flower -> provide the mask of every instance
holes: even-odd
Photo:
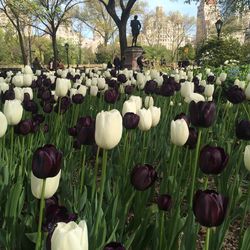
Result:
[[[146,94],[151,94],[155,93],[155,91],[157,87],[157,82],[153,80],[148,80],[150,81],[147,81],[145,85],[144,90]]]
[[[189,105],[189,110],[191,123],[195,126],[202,127],[208,127],[212,125],[216,118],[216,108],[215,103],[211,101],[205,102],[199,101],[201,102],[195,103],[193,100]]]
[[[229,157],[228,154],[226,154],[223,148],[219,147],[214,147],[207,145],[205,146],[204,146],[200,152],[199,161],[200,168],[203,173],[208,174],[218,174],[222,172],[226,166],[228,162]]]
[[[139,116],[131,112],[127,112],[123,117],[123,126],[127,129],[134,129],[138,126],[140,118]]]
[[[250,83],[249,83],[246,88],[245,91],[246,99],[249,100],[250,100]],[[250,75],[250,74],[249,73],[249,75]]]
[[[176,145],[178,146],[182,146],[185,144],[188,139],[189,135],[189,129],[187,124],[185,120],[183,119],[179,119],[175,121],[173,119],[171,122],[171,142]]]
[[[211,97],[213,95],[214,91],[214,85],[212,84],[206,84],[204,92],[204,95],[207,97]]]
[[[55,149],[57,148],[53,145],[48,144],[44,146],[37,149],[33,155],[32,162],[32,171],[34,175],[38,178],[43,179],[50,177],[54,177],[59,173],[61,166],[62,158],[62,154],[59,150]]]
[[[164,195],[160,195],[157,199],[157,204],[159,209],[161,210],[168,211],[170,208],[172,204],[172,200],[171,196],[167,194],[162,194]]]
[[[227,76],[227,74],[223,72],[222,72],[219,77],[220,81],[222,82],[226,80]]]
[[[8,126],[7,120],[4,114],[0,111],[0,125],[1,123],[0,128],[0,138],[4,136],[7,130],[7,124]]]
[[[189,135],[188,139],[185,144],[186,147],[187,145],[190,149],[194,149],[196,146],[198,138],[198,133],[196,129],[191,127],[189,127]]]
[[[78,250],[88,250],[88,232],[86,222],[83,220],[78,224],[72,221],[71,221],[67,223],[61,222],[57,223],[57,226],[54,231],[51,238],[51,250],[67,250],[71,249]]]
[[[241,120],[236,126],[236,135],[238,139],[246,140],[250,140],[250,121],[246,120]]]
[[[83,103],[84,99],[84,96],[81,94],[78,93],[72,96],[72,102],[76,104],[80,104]]]
[[[56,176],[52,177],[46,178],[45,189],[44,194],[44,198],[47,199],[53,196],[56,192],[58,188],[61,175],[61,169]],[[31,171],[31,189],[33,196],[37,198],[37,199],[41,199],[42,192],[43,180],[42,178],[37,178]]]
[[[23,112],[23,108],[20,102],[21,101],[15,100],[6,100],[4,106],[4,114],[6,117],[7,121],[9,125],[14,125],[18,124],[21,120]]]
[[[150,96],[146,96],[144,102],[145,109],[146,108],[148,108],[154,105],[154,101],[153,97]]]
[[[245,96],[244,90],[243,90],[236,85],[235,85],[231,87],[227,90],[226,95],[226,97],[230,102],[234,104],[238,104],[242,102],[246,99],[246,94]]]
[[[146,131],[150,129],[152,125],[152,114],[150,110],[148,109],[143,109],[145,108],[141,109],[140,109],[137,114],[138,114],[140,118],[139,125],[139,129],[143,131]]]
[[[123,103],[122,114],[123,116],[128,112],[136,113],[137,111],[136,102],[132,100],[128,100]]]
[[[15,132],[22,135],[26,135],[32,132],[33,132],[33,120],[29,119],[27,119],[20,122],[20,123],[15,126]]]
[[[115,147],[119,142],[121,140],[122,134],[122,117],[119,111],[115,109],[114,109],[110,111],[103,111],[97,114],[96,119],[95,140],[97,145],[102,148],[105,149],[111,149]]]
[[[139,96],[130,96],[129,100],[131,100],[135,102],[136,104],[136,111],[140,110],[142,106],[142,98]]]
[[[60,78],[57,78],[56,83],[55,93],[58,97],[62,97],[66,96],[69,89],[68,80]]]
[[[109,89],[105,91],[104,96],[104,100],[108,103],[112,103],[112,104],[116,102],[118,100],[119,96],[119,94],[117,90],[115,89]]]
[[[203,95],[196,93],[191,93],[190,95],[185,97],[184,101],[187,103],[190,103],[192,101],[196,102],[196,103],[201,101],[205,101],[205,99]]]
[[[194,92],[194,83],[192,82],[183,82],[185,83],[181,83],[181,94],[183,97],[187,97],[191,95],[190,94]]]
[[[90,89],[90,95],[93,96],[97,96],[98,91],[98,87],[96,86],[91,86]]]
[[[160,120],[161,114],[161,108],[155,107],[156,106],[151,106],[149,109],[151,113],[152,117],[152,127],[153,127],[157,126]]]
[[[216,192],[212,190],[206,190],[204,191],[198,190],[195,195],[193,199],[193,211],[194,213],[196,218],[201,225],[207,227],[216,227],[222,224],[223,221],[225,217],[228,203],[228,198],[227,198]]]
[[[133,169],[131,173],[131,183],[134,187],[136,189],[140,191],[143,191],[152,186],[157,178],[157,174],[155,170],[152,166],[148,164],[141,165],[137,164]]]
[[[106,245],[105,246],[103,250],[125,250],[125,248],[121,243],[115,242],[111,242]]]
[[[244,156],[244,164],[247,170],[250,171],[250,145],[248,145],[245,147]]]

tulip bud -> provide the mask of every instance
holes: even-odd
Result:
[[[187,103],[189,103],[193,101],[196,103],[205,101],[205,100],[204,96],[201,95],[197,93],[191,93],[189,96],[185,97],[184,101]]]
[[[123,126],[127,129],[134,129],[138,126],[140,118],[139,116],[131,112],[127,112],[123,117]]]
[[[15,100],[6,100],[4,106],[4,113],[6,117],[7,121],[9,125],[14,125],[18,124],[21,120],[23,112],[23,108],[20,102],[21,101]]]
[[[136,103],[132,100],[128,100],[123,103],[122,114],[123,116],[128,112],[136,113],[137,109],[136,108]]]
[[[88,250],[88,232],[86,222],[83,220],[78,223],[77,225],[75,222],[71,221],[68,223],[61,222],[57,223],[57,225],[52,235],[51,240],[51,250],[67,250],[71,249],[78,250]]]
[[[247,170],[250,171],[250,145],[248,145],[245,147],[244,156],[244,164]]]
[[[227,76],[227,74],[222,72],[219,77],[220,81],[222,82],[226,80]]]
[[[178,146],[182,146],[185,144],[188,139],[189,135],[189,129],[187,124],[185,120],[183,119],[179,119],[175,121],[173,119],[171,122],[171,142],[176,145]]]
[[[154,105],[154,102],[153,97],[149,96],[146,96],[144,102],[145,109],[146,108],[148,108]]]
[[[160,120],[161,114],[161,108],[155,107],[156,106],[151,106],[149,109],[151,113],[152,117],[152,127],[153,127],[157,126]]]
[[[61,97],[62,97],[66,96],[69,88],[68,87],[68,83],[65,79],[59,78],[58,77],[56,81],[56,85],[55,92],[56,96]]]
[[[44,198],[47,199],[53,196],[56,192],[58,188],[61,174],[61,169],[56,176],[48,178],[46,178],[45,189],[44,194]],[[37,178],[31,171],[31,189],[33,196],[37,198],[37,199],[41,199],[43,182],[43,179],[39,178]]]
[[[213,175],[219,174],[223,171],[226,166],[228,162],[229,157],[228,154],[226,154],[223,148],[219,147],[214,147],[207,145],[205,146],[204,146],[200,152],[199,163],[201,171],[206,174],[215,174]]]
[[[160,210],[168,211],[170,208],[172,204],[172,199],[170,195],[166,194],[162,195],[160,195],[157,200],[157,203]]]
[[[230,102],[234,104],[238,104],[244,101],[246,98],[244,91],[245,90],[243,90],[236,85],[235,85],[231,87],[227,90],[226,95],[227,98]]]
[[[96,120],[95,141],[98,146],[104,149],[111,149],[115,147],[119,142],[122,136],[122,117],[119,111],[115,109],[114,110],[108,111],[103,111],[97,114],[96,119]]]
[[[236,126],[236,135],[238,139],[246,140],[250,140],[250,121],[246,120],[241,120]]]
[[[225,217],[228,203],[228,198],[225,197],[212,190],[206,190],[204,191],[198,190],[195,195],[193,199],[193,211],[195,215],[196,218],[201,225],[207,227],[216,227],[221,225],[222,224]]]
[[[181,83],[181,94],[183,97],[187,97],[191,95],[190,94],[194,92],[194,83],[192,82],[183,82],[185,83]]]
[[[97,96],[98,91],[98,87],[96,86],[91,86],[90,89],[90,95],[93,96]]]
[[[0,128],[0,138],[4,136],[7,130],[7,124],[8,126],[7,120],[4,114],[0,111],[0,125],[1,123]]]
[[[114,89],[109,89],[105,91],[104,96],[104,100],[108,103],[112,103],[112,104],[116,102],[119,96],[119,93]]]
[[[139,125],[139,129],[143,131],[146,131],[150,129],[152,125],[152,114],[150,110],[149,109],[147,110],[143,108],[138,111],[138,114],[140,118]]]
[[[140,96],[130,96],[129,100],[131,100],[135,102],[136,104],[136,111],[140,110],[142,106],[142,100]]]
[[[250,83],[249,83],[246,88],[245,91],[246,99],[249,100],[250,100]],[[249,73],[249,75],[250,75],[250,74]]]
[[[120,243],[116,242],[111,242],[109,243],[105,246],[103,250],[126,250],[124,246]]]
[[[134,187],[136,189],[140,191],[143,191],[152,186],[157,178],[157,174],[155,170],[151,165],[147,164],[143,165],[136,165],[132,171],[131,174],[131,183]]]
[[[212,84],[208,84],[205,86],[204,95],[207,97],[211,97],[213,95],[214,91],[214,85]]]

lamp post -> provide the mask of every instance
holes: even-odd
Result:
[[[66,44],[64,45],[67,57],[67,63],[69,69],[69,44],[68,43],[64,43]]]
[[[223,23],[221,19],[220,19],[218,20],[217,20],[215,24],[217,32],[218,40],[219,40],[222,27]]]

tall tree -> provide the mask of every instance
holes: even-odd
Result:
[[[57,32],[60,25],[67,22],[71,17],[70,13],[73,8],[77,5],[83,1],[77,0],[29,0],[35,3],[35,7],[32,14],[36,21],[38,21],[38,25],[35,25],[35,27],[49,35],[51,37],[54,59],[54,69],[58,68],[57,67],[58,52],[57,45]]]
[[[26,0],[15,1],[17,0],[0,0],[0,9],[6,16],[15,29],[17,33],[22,57],[23,64],[25,65],[29,64],[30,60],[29,61],[28,44],[28,37],[30,33],[29,31],[30,27],[30,20],[27,16],[27,12],[28,13],[31,6],[27,4]]]
[[[126,37],[127,31],[127,23],[130,16],[131,11],[137,0],[97,0],[104,5],[107,11],[114,21],[118,28],[119,34],[120,50],[121,54],[121,58],[125,57],[124,56],[125,49],[127,48],[127,35]]]

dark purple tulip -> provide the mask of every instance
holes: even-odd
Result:
[[[134,86],[132,85],[128,85],[126,86],[125,87],[125,92],[126,94],[131,95],[132,94],[134,90]]]
[[[110,73],[112,77],[116,77],[116,70],[114,69],[113,68],[110,72]]]
[[[228,162],[229,157],[228,154],[226,154],[223,148],[219,147],[214,147],[207,145],[201,149],[199,159],[199,163],[201,171],[206,174],[215,174],[213,175],[219,174],[223,171],[226,166]]]
[[[127,129],[133,129],[137,128],[137,127],[139,123],[140,117],[137,115],[131,112],[127,112],[123,117],[123,126]]]
[[[30,101],[30,97],[29,93],[24,93],[24,97],[23,102],[27,102]]]
[[[14,90],[10,88],[9,90],[5,91],[6,92],[2,95],[2,99],[4,103],[6,100],[14,100],[15,98],[15,94]]]
[[[199,81],[200,81],[198,77],[195,76],[193,79],[194,85],[199,85]]]
[[[144,90],[146,94],[151,94],[155,93],[155,91],[157,87],[157,82],[153,80],[148,80],[150,81],[147,81],[145,85]]]
[[[43,105],[43,111],[46,113],[51,113],[53,109],[53,104],[51,103],[45,102]]]
[[[200,85],[194,85],[194,92],[197,93],[202,94],[204,92],[205,88],[204,86]]]
[[[32,100],[27,101],[23,102],[23,107],[25,110],[34,114],[38,112],[38,107],[37,103]]]
[[[109,89],[105,91],[104,96],[104,100],[108,103],[112,103],[112,104],[116,102],[118,100],[119,94],[115,89]]]
[[[174,121],[178,120],[179,119],[184,119],[189,127],[190,123],[190,118],[184,113],[179,113],[181,114],[177,114],[174,119]]]
[[[191,122],[194,126],[203,127],[208,127],[212,125],[216,118],[216,108],[215,103],[211,101],[205,102],[199,101],[201,102],[195,103],[194,101],[190,101],[192,102],[189,105],[189,110]]]
[[[60,114],[64,114],[67,111],[71,104],[71,101],[69,97],[68,96],[64,96],[64,97],[58,99],[58,102],[54,109],[54,110],[57,114],[59,111],[59,101],[61,101],[60,110]]]
[[[77,135],[77,131],[76,127],[72,127],[68,129],[68,134],[73,137],[75,137]]]
[[[51,96],[51,91],[49,90],[44,90],[41,95],[42,100],[46,101],[50,100]]]
[[[194,149],[196,146],[198,138],[198,133],[196,129],[191,127],[189,127],[189,135],[188,139],[185,144],[186,147],[187,145],[190,149]]]
[[[120,243],[116,242],[111,242],[109,243],[105,246],[103,250],[126,250],[124,246]]]
[[[117,76],[117,80],[121,83],[126,83],[127,81],[127,79],[125,75],[124,74],[120,74]]]
[[[170,195],[166,194],[162,195],[160,195],[157,200],[157,203],[160,210],[168,211],[170,208],[172,204],[172,199]]]
[[[36,114],[32,116],[32,119],[33,121],[38,123],[39,124],[43,123],[45,119],[44,115],[42,114]]]
[[[236,85],[235,85],[231,87],[227,90],[226,95],[226,97],[230,102],[234,104],[238,104],[242,102],[246,99],[246,96],[243,90]]]
[[[34,175],[38,178],[43,179],[50,177],[55,177],[59,172],[61,167],[62,157],[62,153],[58,150],[52,145],[48,144],[44,146],[37,149],[33,155],[32,162],[32,171]]]
[[[132,171],[131,174],[131,183],[134,187],[136,189],[140,191],[143,191],[152,186],[157,178],[157,174],[155,170],[152,166],[148,164],[143,164],[145,165],[136,165]]]
[[[209,84],[213,84],[215,81],[215,76],[213,75],[209,75],[207,78],[207,83]]]
[[[241,120],[238,124],[237,122],[236,129],[236,135],[238,139],[246,140],[250,140],[250,121],[246,120]]]
[[[81,94],[76,94],[72,96],[72,102],[76,104],[80,104],[83,103],[84,99],[84,96]]]
[[[114,79],[110,79],[107,83],[109,87],[117,90],[119,87],[119,86],[118,82]]]
[[[228,198],[225,197],[212,190],[206,190],[204,191],[198,190],[195,195],[193,199],[193,211],[195,215],[196,218],[201,225],[207,227],[216,227],[221,225],[222,224],[225,217],[228,203]]]
[[[175,91],[175,86],[171,84],[164,83],[160,88],[160,92],[162,96],[167,96],[165,97],[172,96],[173,96]]]
[[[15,126],[15,132],[22,135],[26,135],[32,132],[33,132],[33,121],[31,119],[27,119],[27,120],[20,121],[20,123]]]

